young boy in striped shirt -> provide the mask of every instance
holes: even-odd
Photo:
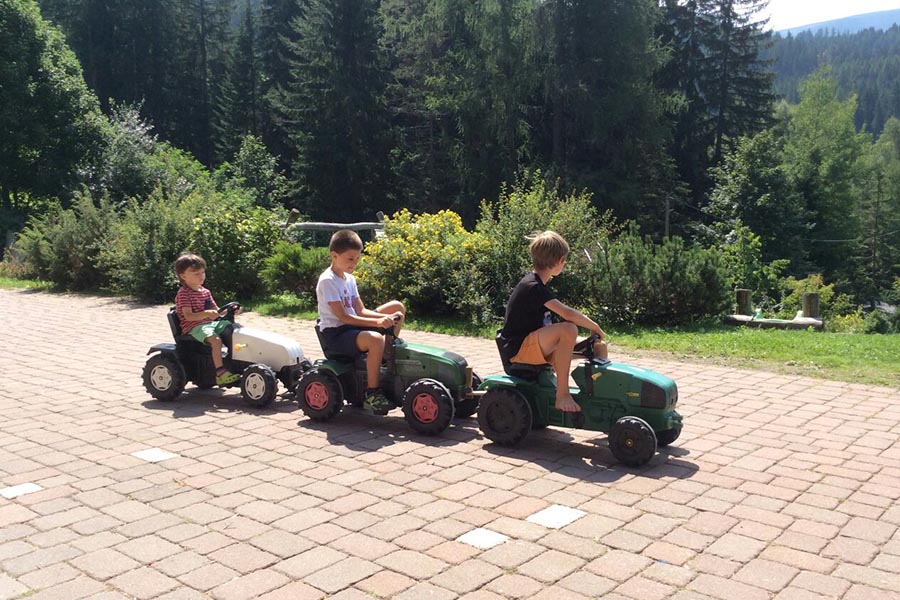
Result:
[[[216,385],[223,386],[229,385],[239,380],[239,376],[225,369],[222,358],[222,342],[221,335],[224,329],[232,324],[226,320],[217,320],[220,316],[219,309],[209,290],[204,287],[206,263],[204,259],[196,254],[184,253],[175,260],[175,271],[182,284],[177,293],[175,301],[177,313],[183,334],[188,334],[201,342],[209,344],[216,373]],[[240,307],[235,311],[236,315],[240,313]]]

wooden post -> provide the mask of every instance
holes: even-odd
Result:
[[[736,289],[737,314],[749,316],[753,314],[751,300],[751,291],[747,289]]]
[[[819,293],[815,292],[807,292],[802,295],[802,316],[805,318],[813,318],[817,319],[820,318],[819,309]]]

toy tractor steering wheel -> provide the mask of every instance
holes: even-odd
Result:
[[[591,334],[590,336],[579,342],[574,347],[573,352],[581,355],[589,360],[593,359],[595,357],[594,353],[593,344],[601,337],[597,334]]]
[[[221,314],[220,318],[234,323],[235,315],[236,311],[241,308],[240,303],[236,302],[230,302],[218,308],[218,312]]]
[[[400,321],[399,317],[393,317],[393,325],[389,327],[383,328],[379,328],[376,330],[386,336],[395,336],[395,328],[396,324]]]

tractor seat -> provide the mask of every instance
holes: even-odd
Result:
[[[330,360],[344,361],[349,362],[354,362],[361,357],[365,358],[365,353],[359,353],[353,356],[329,351],[326,347],[325,339],[321,331],[318,319],[315,326],[315,331],[321,348],[326,358]]]
[[[495,339],[498,349],[504,370],[508,375],[529,381],[537,381],[541,373],[546,369],[551,368],[549,364],[537,365],[510,362],[509,358],[505,352],[505,341],[499,329]]]
[[[177,314],[176,307],[170,307],[167,315],[167,319],[172,333],[177,346],[188,349],[204,352],[210,352],[211,350],[209,346],[190,335],[181,332],[181,325]],[[227,350],[227,355],[230,359],[232,352],[232,328],[226,328],[221,335],[222,340]]]
[[[177,314],[176,307],[172,306],[168,311],[167,318],[173,337],[176,343],[189,341],[197,343],[197,340],[188,334],[183,334],[181,331],[181,325]]]

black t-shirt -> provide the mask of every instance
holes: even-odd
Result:
[[[505,316],[504,325],[500,332],[504,342],[504,353],[508,359],[513,357],[519,350],[524,339],[532,332],[551,323],[551,312],[544,305],[555,298],[553,294],[540,279],[536,272],[531,272],[523,277],[513,290],[508,303]]]

